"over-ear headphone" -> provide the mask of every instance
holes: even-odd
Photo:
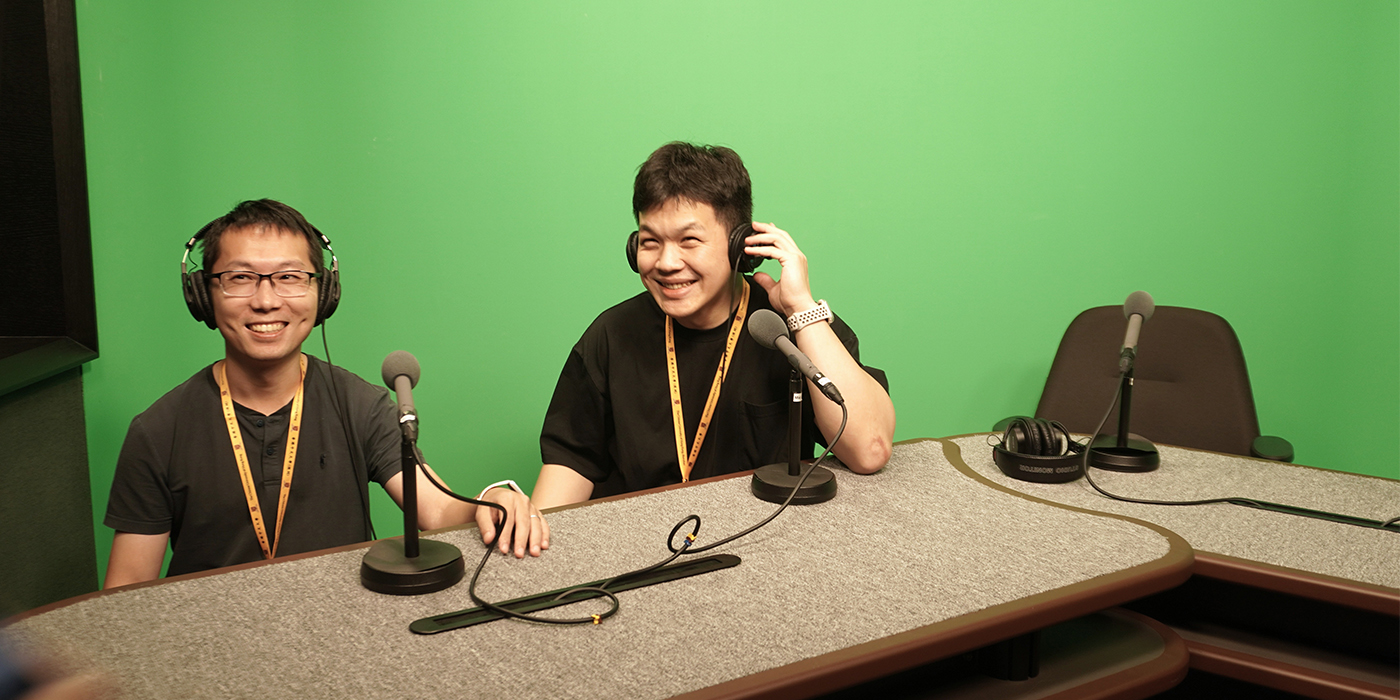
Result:
[[[993,447],[994,462],[1006,476],[1027,481],[1043,483],[1063,483],[1078,479],[1083,473],[1082,456],[1083,446],[1072,439],[1064,426],[1058,422],[1018,415],[1008,424],[1000,444]]]
[[[755,234],[751,224],[746,222],[738,225],[729,233],[729,263],[731,268],[741,273],[750,273],[761,264],[764,258],[760,256],[746,255],[744,252],[746,237]],[[627,239],[626,252],[628,262],[633,272],[639,272],[638,262],[639,232],[634,230]]]
[[[204,270],[200,269],[188,272],[188,263],[194,247],[220,219],[216,219],[203,227],[186,243],[181,265],[181,275],[184,298],[191,314],[198,321],[203,321],[211,330],[217,327]],[[324,270],[320,280],[315,325],[321,324],[333,314],[338,305],[341,290],[338,277],[338,261],[332,249],[330,240],[314,226],[309,227],[322,248],[331,255],[331,267]]]

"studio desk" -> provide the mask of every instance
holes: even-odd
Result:
[[[1187,641],[1194,669],[1313,698],[1400,698],[1400,533],[1226,504],[1191,506],[1144,505],[1111,500],[1094,491],[1083,478],[1066,484],[1036,484],[1007,477],[994,465],[986,434],[945,439],[948,460],[965,473],[1030,497],[1151,522],[1184,537],[1196,553],[1192,579],[1185,585],[1128,606],[1167,624]],[[1230,455],[1159,445],[1162,466],[1149,473],[1124,473],[1093,469],[1095,482],[1110,493],[1139,499],[1173,501],[1242,497],[1383,521],[1400,514],[1400,481]]]
[[[840,492],[832,502],[790,508],[765,528],[712,552],[738,556],[738,566],[619,594],[622,611],[598,625],[560,626],[502,620],[432,635],[410,633],[414,620],[472,607],[466,580],[444,591],[415,597],[386,596],[361,588],[358,575],[364,544],[89,594],[32,611],[8,620],[6,635],[72,667],[103,669],[132,698],[249,697],[272,698],[799,698],[862,691],[901,677],[925,696],[1124,698],[1148,696],[1176,685],[1187,672],[1187,646],[1169,628],[1137,613],[1106,609],[1180,586],[1192,574],[1193,550],[1182,537],[1157,524],[1040,501],[994,485],[964,465],[953,443],[925,439],[898,444],[886,469],[866,477],[836,469]],[[665,540],[675,523],[693,512],[703,519],[698,545],[715,541],[765,518],[775,507],[751,497],[746,473],[568,507],[549,513],[553,547],[539,559],[492,555],[477,590],[488,600],[499,601],[603,579],[658,561],[668,555]],[[1040,674],[1029,682],[926,671],[952,662],[990,663],[995,676],[1038,640]],[[463,549],[470,575],[483,548],[473,525],[430,534]],[[561,618],[603,612],[603,601],[587,601],[550,611]]]

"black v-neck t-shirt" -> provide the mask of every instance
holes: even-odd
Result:
[[[567,466],[595,483],[593,498],[681,482],[681,475],[675,442],[664,338],[665,314],[646,291],[603,312],[584,333],[567,358],[547,412],[541,436],[542,462]],[[781,353],[760,346],[743,328],[691,478],[698,479],[786,461],[790,366]],[[729,320],[715,328],[696,331],[673,322],[688,455],[730,331]],[[815,442],[823,442],[807,395],[803,403],[802,458],[812,458]],[[858,339],[848,326],[837,317],[831,326],[852,356],[859,362]],[[751,290],[749,312],[772,308],[762,287],[746,278]],[[867,367],[866,371],[887,387],[883,371]]]
[[[145,534],[170,533],[171,559],[168,576],[260,560],[263,556],[250,517],[211,365],[162,397],[132,421],[118,459],[104,524],[118,531]],[[291,488],[277,552],[280,556],[369,540],[367,482],[385,483],[401,470],[396,411],[384,388],[373,386],[348,371],[308,356],[302,423]],[[235,410],[253,478],[259,487],[259,504],[269,541],[273,540],[291,404],[268,416],[235,403]]]

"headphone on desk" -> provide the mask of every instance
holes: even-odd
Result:
[[[191,315],[198,321],[202,321],[211,329],[217,329],[213,307],[209,294],[206,275],[202,269],[187,272],[190,256],[195,246],[223,217],[204,225],[186,244],[181,264],[181,275],[184,298]],[[312,236],[331,257],[331,267],[323,270],[318,292],[317,312],[314,325],[319,325],[331,316],[337,308],[341,291],[338,275],[338,261],[332,249],[330,240],[316,228],[308,223]]]
[[[1063,483],[1075,480],[1083,475],[1082,455],[1084,447],[1072,439],[1066,428],[1057,421],[1021,416],[1017,416],[1008,424],[999,444],[993,446],[993,460],[1003,473],[1012,478],[1039,483]]]
[[[747,237],[755,233],[750,223],[741,223],[732,230],[729,235],[729,262],[731,268],[741,273],[750,273],[761,264],[764,258],[760,256],[748,255],[744,253],[745,243]],[[638,262],[639,232],[634,230],[628,237],[626,245],[626,253],[628,262],[633,272],[639,272]]]

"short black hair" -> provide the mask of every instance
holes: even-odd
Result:
[[[641,213],[650,211],[673,199],[683,199],[711,205],[720,223],[730,232],[740,224],[752,222],[752,189],[749,175],[739,155],[731,149],[723,146],[703,146],[677,141],[666,144],[654,151],[639,168],[634,183],[633,212],[636,221]]]
[[[211,222],[201,239],[203,270],[210,271],[219,257],[221,236],[227,231],[246,228],[257,229],[269,228],[302,235],[307,241],[309,258],[318,274],[324,271],[321,237],[314,227],[295,209],[281,202],[270,199],[241,201],[227,214]]]

